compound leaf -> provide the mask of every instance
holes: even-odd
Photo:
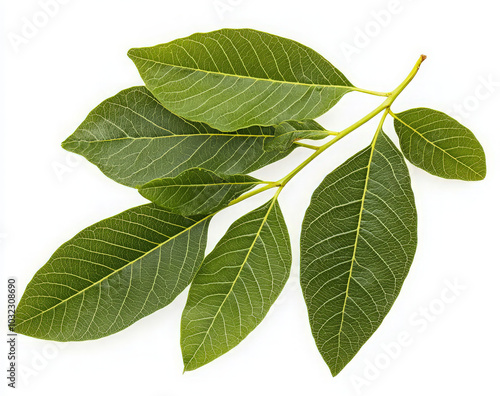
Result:
[[[324,113],[337,103],[344,94],[354,89],[341,72],[315,51],[292,40],[250,29],[222,29],[207,33],[199,33],[164,44],[152,47],[131,49],[128,54],[137,67],[147,87],[167,109],[187,119],[206,123],[222,131],[231,131],[255,125],[275,125],[288,120],[314,119]]]
[[[413,164],[432,174],[443,178],[470,181],[483,180],[486,175],[486,166],[485,155],[481,145],[472,132],[453,118],[441,112],[425,108],[416,108],[394,115],[394,125],[399,138],[401,148],[406,158]]]
[[[296,141],[303,139],[308,139],[319,140],[330,136],[320,124],[313,120],[306,120],[302,121],[287,121],[276,126],[275,135],[273,139],[267,139],[265,142],[264,147],[266,151],[271,151],[275,150],[284,151],[288,150]]]
[[[193,282],[183,314],[181,324],[181,346],[186,370],[193,370],[206,364],[230,350],[243,340],[263,319],[283,288],[289,276],[291,263],[291,251],[288,233],[285,222],[277,201],[274,199],[259,208],[245,215],[234,223],[214,249],[205,259]]]
[[[123,91],[105,101],[92,111],[87,118],[80,126],[63,144],[64,149],[80,154],[99,167],[104,174],[116,181],[127,186],[136,187],[158,178],[172,177],[190,168],[201,167],[222,174],[233,174],[248,173],[287,156],[293,149],[283,152],[266,152],[263,147],[265,140],[274,137],[274,127],[254,127],[229,133],[222,133],[203,124],[190,122],[171,113],[162,106],[145,87],[135,87]]]
[[[201,214],[208,214],[216,212],[225,207],[233,200],[243,193],[262,183],[260,180],[247,175],[219,175],[209,170],[198,168],[193,168],[185,171],[173,178],[168,178],[156,179],[147,183],[139,188],[139,192],[146,198],[157,204],[174,212],[185,216]]]
[[[308,310],[312,332],[319,350],[334,376],[348,363],[379,326],[393,304],[408,272],[415,253],[417,240],[417,219],[415,205],[408,171],[402,155],[385,134],[381,131],[371,145],[351,158],[327,176],[315,192],[305,216],[301,239],[301,284]]]
[[[204,257],[209,218],[188,218],[171,213],[153,204],[149,204],[130,209],[115,216],[101,221],[85,229],[60,247],[29,283],[16,311],[15,332],[38,338],[60,341],[80,341],[100,338],[120,331],[142,318],[167,305],[190,284]]]

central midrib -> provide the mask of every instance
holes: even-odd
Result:
[[[233,183],[229,182],[214,183],[198,184],[173,184],[165,186],[151,186],[149,188],[146,184],[143,188],[143,190],[150,189],[156,189],[160,188],[161,189],[171,187],[171,188],[178,187],[183,187],[187,188],[194,187],[218,186],[237,185],[241,185],[266,184],[258,181],[256,182],[237,182]]]
[[[266,81],[272,83],[277,83],[310,87],[333,88],[338,89],[355,90],[359,89],[351,85],[344,85],[322,84],[310,84],[298,82],[279,80],[268,78],[255,77],[236,74],[232,74],[207,70],[199,69],[191,67],[184,66],[172,64],[151,59],[135,55],[130,54],[129,56],[137,59],[162,65],[172,67],[188,70],[210,74],[220,75],[222,76],[234,78],[249,79],[262,81]],[[349,82],[346,83],[350,84]]]
[[[273,135],[256,135],[234,134],[229,133],[211,134],[209,133],[205,134],[199,133],[201,134],[176,134],[159,136],[147,137],[126,137],[110,139],[94,140],[78,140],[66,142],[63,143],[63,146],[71,144],[78,144],[85,143],[89,144],[94,143],[101,143],[118,141],[125,140],[150,140],[168,138],[182,138],[186,137],[209,136],[221,136],[233,138],[236,137],[249,138],[273,138]]]
[[[260,234],[276,201],[277,197],[276,195],[272,201],[270,205],[269,209],[263,219],[261,224],[251,245],[235,278],[235,279],[230,288],[212,319],[209,327],[205,333],[203,339],[189,361],[185,365],[185,369],[189,366],[191,362],[197,354],[199,350],[204,343],[207,337],[215,322],[215,320],[221,312],[222,308],[224,305],[227,299],[232,292],[236,283],[239,278],[242,271],[244,267],[247,262],[248,258],[251,253]]]
[[[350,284],[352,278],[352,274],[354,263],[356,259],[356,255],[361,227],[361,225],[364,208],[370,173],[372,158],[373,160],[373,154],[375,150],[375,144],[378,137],[378,133],[374,139],[372,143],[369,160],[368,160],[366,177],[361,204],[356,232],[355,242],[353,252],[347,285],[346,288],[346,293],[343,305],[340,326],[338,334],[338,350],[340,350],[340,339],[342,332],[347,301]],[[337,353],[336,359],[335,366],[337,366],[340,353]]]

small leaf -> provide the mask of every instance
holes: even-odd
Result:
[[[183,314],[181,324],[181,346],[186,371],[193,370],[206,364],[230,350],[243,340],[263,319],[283,288],[289,276],[291,263],[291,248],[287,228],[277,201],[274,199],[259,208],[245,215],[234,223],[214,249],[205,259],[193,282]]]
[[[305,216],[301,239],[301,284],[308,310],[311,327],[318,348],[334,376],[342,370],[379,326],[393,304],[408,272],[415,253],[417,241],[417,221],[416,210],[408,171],[402,155],[385,134],[381,131],[371,145],[351,158],[327,176],[314,193]]]
[[[167,109],[189,120],[204,122],[221,131],[231,131],[255,125],[275,125],[288,120],[315,119],[336,104],[344,94],[353,90],[352,86],[339,70],[315,51],[292,40],[250,29],[222,29],[217,31],[196,34],[154,47],[130,49],[129,56],[137,67],[147,87]]]
[[[481,145],[472,132],[467,128],[449,116],[441,112],[425,108],[416,108],[395,115],[394,125],[400,141],[401,148],[406,158],[413,164],[436,176],[449,179],[457,179],[469,181],[482,180],[486,175],[486,166],[485,155]]]
[[[167,305],[190,284],[203,259],[206,242],[209,218],[186,218],[166,211],[152,204],[148,204],[131,209],[97,223],[85,229],[60,247],[29,283],[16,311],[15,332],[38,338],[59,341],[79,341],[101,338],[124,329],[138,320]]]
[[[196,168],[187,170],[175,177],[158,179],[151,181],[140,188],[139,191],[144,197],[150,200],[154,203],[174,212],[185,216],[201,214],[208,214],[216,212],[225,207],[233,200],[243,193],[262,183],[261,181],[250,176],[246,175],[219,175],[206,169]]]
[[[296,140],[307,139],[319,140],[330,136],[320,124],[313,120],[305,120],[303,121],[289,121],[281,123],[276,127],[274,139],[268,139],[265,141],[264,148],[267,151],[271,151],[275,150],[284,151],[288,150]]]
[[[104,174],[116,181],[127,186],[137,187],[157,178],[172,177],[190,168],[201,167],[222,174],[238,174],[248,173],[287,156],[293,149],[283,152],[266,152],[263,148],[264,141],[273,137],[275,127],[254,127],[230,133],[222,133],[204,124],[189,122],[173,114],[164,108],[145,87],[135,87],[123,91],[105,101],[93,110],[77,130],[62,144],[65,149],[83,156],[99,167]]]

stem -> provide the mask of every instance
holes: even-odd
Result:
[[[294,144],[298,146],[314,150],[318,150],[320,147],[321,146],[310,145],[305,143],[299,142],[295,142]]]
[[[282,179],[279,182],[282,187],[286,185],[291,179],[318,156],[334,144],[350,133],[366,123],[383,111],[390,108],[390,107],[395,100],[406,87],[413,79],[417,73],[422,62],[426,59],[426,55],[421,55],[412,70],[406,78],[395,90],[391,92],[386,100],[380,105],[358,121],[342,131],[333,139],[323,145],[309,157]],[[385,120],[386,113],[382,120]]]
[[[372,119],[382,112],[384,113],[378,126],[374,139],[374,142],[382,128],[388,114],[393,114],[390,107],[396,99],[414,78],[426,56],[421,55],[412,70],[401,84],[389,93],[382,93],[355,88],[353,90],[360,92],[367,93],[379,96],[386,96],[387,98],[384,102],[359,120],[339,133],[335,133],[334,138],[321,146],[313,146],[302,143],[296,143],[297,145],[315,150],[311,155],[287,175],[280,180],[266,185],[253,191],[247,193],[232,201],[229,206],[233,205],[269,189],[279,187],[274,196],[275,200],[280,192],[291,179],[311,162],[323,152],[340,140]]]
[[[228,206],[231,206],[236,204],[246,199],[265,191],[269,189],[274,188],[280,186],[280,182],[273,182],[254,190],[249,192],[235,199],[228,204]]]
[[[407,77],[391,94],[389,98],[390,100],[393,95],[392,101],[390,101],[389,108],[396,98],[408,85],[413,79],[417,73],[422,63],[428,57],[425,55],[421,55],[414,67],[410,73]]]
[[[380,132],[382,131],[385,120],[387,116],[390,112],[390,109],[388,108],[387,107],[383,114],[378,126],[376,132],[372,141],[372,145],[374,145]]]
[[[390,96],[390,93],[379,92],[377,91],[367,90],[355,87],[350,87],[350,89],[354,91],[368,94],[376,96],[382,96],[386,97]]]

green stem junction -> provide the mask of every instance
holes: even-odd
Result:
[[[230,206],[240,202],[246,199],[272,188],[278,187],[275,197],[279,195],[281,191],[290,180],[318,156],[340,140],[372,119],[381,113],[384,113],[376,132],[376,136],[380,131],[388,114],[393,114],[390,108],[394,101],[415,77],[422,63],[426,59],[426,55],[421,55],[413,68],[404,81],[391,92],[386,94],[373,91],[358,89],[356,91],[379,96],[386,96],[385,101],[373,110],[356,122],[343,130],[333,135],[333,139],[320,146],[314,146],[302,143],[295,143],[299,146],[315,150],[310,156],[284,177],[278,181],[268,183],[262,187],[247,193],[232,201]]]

